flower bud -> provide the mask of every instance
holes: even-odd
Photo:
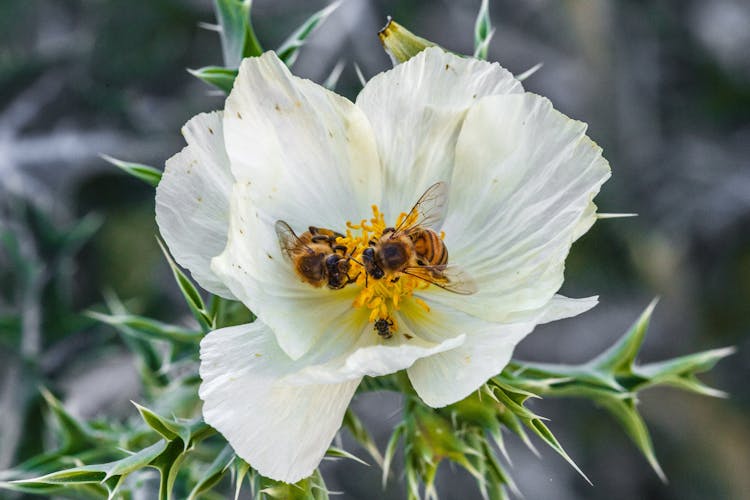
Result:
[[[391,58],[394,66],[409,59],[428,47],[435,46],[436,44],[414,34],[388,17],[388,22],[378,34],[381,42],[384,48]]]

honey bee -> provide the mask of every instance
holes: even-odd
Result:
[[[293,265],[296,273],[303,281],[319,288],[325,284],[331,289],[340,289],[357,279],[349,276],[350,266],[350,258],[346,255],[347,247],[336,244],[336,239],[344,235],[329,229],[310,226],[308,230],[298,236],[286,222],[280,220],[275,223],[275,228],[282,251],[289,259]]]
[[[448,250],[439,234],[431,227],[443,221],[447,204],[447,185],[443,182],[438,182],[427,189],[400,224],[394,228],[386,228],[379,239],[370,242],[370,246],[363,251],[361,256],[362,264],[368,276],[377,280],[386,277],[394,281],[398,280],[401,273],[413,276],[455,293],[468,295],[477,292],[476,284],[460,267],[448,264]]]
[[[393,335],[390,329],[394,324],[393,320],[389,318],[378,318],[374,323],[374,329],[382,338],[386,339],[390,339]]]

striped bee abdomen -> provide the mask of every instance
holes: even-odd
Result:
[[[414,249],[417,259],[417,263],[421,265],[445,265],[448,261],[448,251],[443,241],[437,233],[431,229],[419,227],[415,231],[408,233],[414,245]]]

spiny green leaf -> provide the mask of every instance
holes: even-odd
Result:
[[[122,340],[128,347],[133,352],[137,355],[137,359],[139,363],[139,371],[146,388],[155,387],[163,387],[169,382],[166,376],[161,372],[162,364],[162,356],[156,349],[153,343],[145,339],[136,332],[124,325],[119,325],[115,328],[121,335]],[[105,302],[110,311],[116,315],[127,315],[128,311],[116,295],[110,290],[103,290]]]
[[[73,453],[85,449],[94,439],[91,432],[84,423],[79,421],[69,413],[65,409],[60,401],[50,392],[45,388],[41,386],[40,391],[48,406],[54,416],[60,427],[62,441],[60,447],[61,453]]]
[[[174,422],[159,415],[147,408],[132,401],[131,402],[137,409],[145,423],[164,438],[168,441],[172,441],[180,436],[180,426]]]
[[[637,366],[633,369],[634,374],[649,380],[648,385],[652,385],[656,383],[672,381],[677,378],[690,378],[695,374],[705,372],[713,368],[718,361],[736,352],[735,347],[725,347],[727,348],[714,349],[679,357],[666,361]]]
[[[369,464],[363,460],[356,456],[342,449],[332,446],[327,450],[326,455],[327,457],[338,458],[345,458],[356,461],[363,465],[369,466]]]
[[[175,440],[168,443],[167,447],[150,465],[159,470],[160,474],[159,500],[171,500],[174,483],[182,463],[186,456],[185,449],[182,440]]]
[[[173,273],[173,275],[191,311],[205,332],[211,329],[213,322],[197,289],[177,265],[160,239],[157,237],[157,242],[165,257]]]
[[[513,388],[506,384],[495,382],[497,385],[493,386],[493,391],[503,405],[521,419],[532,420],[530,419],[541,418],[523,405],[523,401],[530,396],[518,392],[514,392]]]
[[[187,69],[190,74],[203,81],[218,88],[228,94],[232,89],[238,73],[237,69],[214,66],[207,66],[197,69]]]
[[[547,444],[568,462],[589,484],[593,484],[562,447],[547,426],[538,417],[525,422],[528,428],[529,428]]]
[[[141,180],[154,187],[158,185],[162,176],[162,171],[150,166],[138,163],[123,161],[104,154],[99,155],[105,160],[121,169],[128,174]]]
[[[257,56],[262,53],[262,49],[253,30],[250,15],[252,0],[214,0],[214,6],[217,20],[220,28],[222,48],[225,66],[232,68],[237,68],[243,57]]]
[[[194,500],[200,494],[209,490],[219,482],[230,468],[230,466],[234,463],[236,456],[231,446],[227,444],[217,456],[212,463],[203,473],[198,481],[189,494],[188,500]]]
[[[339,6],[341,2],[337,1],[322,9],[312,15],[287,38],[276,51],[279,58],[291,67],[296,60],[300,48],[305,44],[306,40]]]
[[[100,483],[111,477],[128,474],[135,470],[142,468],[148,465],[166,449],[166,443],[163,439],[156,443],[132,455],[116,461],[101,464],[85,465],[55,472],[31,479],[26,479],[12,482],[11,484],[29,485],[36,484],[71,484]]]
[[[172,325],[145,317],[131,314],[111,315],[99,313],[95,311],[87,311],[85,314],[89,317],[110,325],[117,327],[123,326],[128,328],[120,329],[125,333],[137,332],[147,339],[174,342],[174,341],[195,344],[199,343],[204,334],[200,332]]]
[[[474,46],[475,48],[474,57],[484,60],[487,59],[488,47],[494,32],[492,27],[489,13],[488,0],[482,0],[482,2],[475,22],[474,35]]]
[[[23,481],[12,482],[0,481],[0,489],[4,489],[21,493],[37,494],[38,495],[56,492],[57,491],[64,486],[58,484],[46,483],[40,483],[31,481],[27,482]]]
[[[489,445],[485,440],[484,445],[484,455],[489,473],[489,484],[497,486],[507,485],[516,497],[521,498],[522,496],[520,491],[513,480],[511,476],[506,473],[497,457]],[[488,492],[491,499],[503,499],[507,498],[504,488],[501,487],[493,491],[491,487]]]
[[[127,496],[118,494],[122,485],[124,484],[126,479],[127,479],[127,475],[121,475],[106,479],[103,483],[108,491],[108,500],[114,500],[119,497],[121,498],[123,497],[127,498]]]
[[[405,466],[405,475],[407,486],[407,500],[420,500],[419,484],[420,486],[419,474],[412,461],[407,459]]]
[[[160,455],[164,452],[167,447],[167,442],[164,440],[160,440],[155,443],[127,457],[115,462],[110,463],[107,472],[107,477],[112,477],[120,475],[125,475],[142,468],[148,465]]]
[[[0,489],[4,489],[21,493],[26,493],[34,495],[43,495],[47,498],[53,497],[65,497],[77,500],[88,498],[98,500],[107,496],[107,490],[98,484],[88,483],[72,485],[43,483],[4,482],[0,481]]]
[[[506,409],[506,411],[498,413],[498,417],[505,427],[518,436],[521,440],[533,454],[539,457],[540,455],[537,449],[531,441],[524,429],[518,416],[511,411]]]
[[[238,500],[244,479],[250,470],[250,466],[245,461],[238,457],[237,458],[234,463],[235,473],[235,500]],[[260,486],[260,477],[256,475],[253,479],[253,493],[259,495],[261,489]]]
[[[343,422],[343,426],[349,430],[356,441],[366,449],[379,466],[383,466],[383,458],[378,449],[374,441],[362,422],[354,413],[351,409],[348,409],[345,414]]]
[[[652,441],[647,426],[638,412],[636,408],[635,397],[624,399],[608,398],[597,402],[608,410],[620,423],[628,435],[645,457],[653,469],[662,481],[666,483],[667,479],[655,455]]]
[[[395,454],[398,442],[405,431],[405,426],[403,422],[394,428],[394,430],[386,446],[382,468],[383,471],[382,476],[382,485],[384,489],[386,487],[391,464]]]
[[[646,334],[652,313],[658,301],[655,298],[644,311],[639,318],[631,327],[616,343],[601,354],[592,360],[589,364],[599,370],[608,373],[630,373],[632,367]]]

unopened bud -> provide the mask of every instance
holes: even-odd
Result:
[[[428,47],[435,46],[436,44],[414,34],[388,17],[388,22],[378,34],[380,40],[389,56],[390,56],[394,66],[409,59]]]

